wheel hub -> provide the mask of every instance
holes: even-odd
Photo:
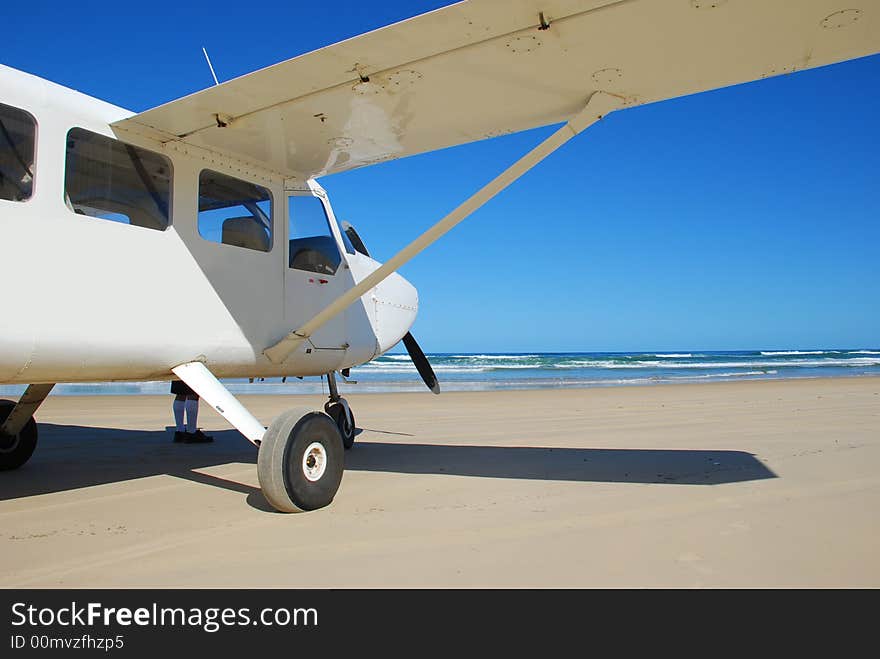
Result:
[[[306,449],[303,455],[302,467],[303,473],[307,480],[314,482],[320,480],[326,470],[327,464],[327,455],[326,450],[322,444],[318,442],[312,442]]]

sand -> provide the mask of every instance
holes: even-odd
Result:
[[[39,411],[40,444],[32,460],[20,470],[0,474],[0,587],[395,587],[428,586],[501,587],[880,587],[880,378],[829,379],[532,391],[431,394],[365,394],[348,396],[362,431],[347,458],[346,474],[333,505],[317,512],[289,515],[272,512],[257,487],[255,449],[203,404],[200,424],[216,436],[213,445],[178,445],[169,440],[171,397],[51,397]],[[241,398],[264,423],[289,406],[321,406],[321,396],[254,396]]]

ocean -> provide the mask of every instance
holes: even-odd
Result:
[[[640,385],[723,381],[880,375],[880,349],[850,349],[804,350],[632,352],[525,353],[444,353],[427,355],[440,382],[441,391],[463,391]],[[341,392],[427,391],[409,357],[404,354],[387,354],[370,363],[353,369],[349,378],[357,383],[340,383]],[[320,393],[326,391],[326,384],[319,377],[302,379],[290,378],[284,384],[277,377],[251,383],[244,379],[225,380],[230,390],[237,394],[277,394]],[[52,395],[101,394],[168,394],[168,382],[139,383],[83,383],[58,385]],[[23,386],[0,385],[0,396],[17,396],[24,390]]]

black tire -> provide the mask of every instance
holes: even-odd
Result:
[[[293,409],[279,415],[268,428],[261,442],[258,454],[258,478],[265,497],[272,506],[282,512],[295,512],[319,509],[331,503],[340,485],[344,469],[344,450],[341,436],[334,420],[322,412],[303,409]]]
[[[343,405],[339,403],[334,403],[325,409],[336,424],[342,438],[343,445],[346,450],[351,449],[355,441],[356,431],[355,421],[353,411],[350,410],[351,418],[351,426],[347,427],[345,411]]]
[[[36,447],[38,435],[37,424],[32,416],[17,436],[0,435],[0,471],[10,470],[18,468],[25,464],[30,458]],[[16,405],[14,401],[0,400],[0,425],[4,422]]]

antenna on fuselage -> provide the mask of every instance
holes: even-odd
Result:
[[[212,75],[215,83],[215,85],[219,85],[219,82],[205,47],[202,47],[203,53],[205,57]]]

